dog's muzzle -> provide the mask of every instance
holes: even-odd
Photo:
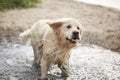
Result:
[[[69,42],[74,44],[75,43],[79,41],[80,40],[79,36],[79,32],[75,31],[72,33],[72,37],[70,38],[66,37],[66,40],[70,41]]]
[[[75,44],[76,42],[80,41],[80,40],[79,36],[73,36],[70,40],[67,36],[66,39],[66,40],[70,42],[71,43]]]
[[[71,43],[75,44],[75,43],[81,39],[78,38],[70,38],[72,39],[66,38],[66,40],[67,40]]]

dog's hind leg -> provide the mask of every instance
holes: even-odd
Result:
[[[49,80],[47,78],[47,74],[50,64],[50,62],[48,62],[47,58],[46,60],[46,56],[43,56],[41,59],[41,80]]]
[[[38,64],[39,63],[39,59],[38,55],[37,51],[38,52],[37,48],[35,46],[31,46],[33,47],[34,58],[34,62]]]
[[[39,64],[43,53],[43,45],[38,45],[38,46],[34,44],[32,44],[34,55],[34,62],[38,64]]]
[[[43,53],[43,45],[42,45],[38,47],[38,52],[39,58],[39,62],[41,62],[41,60]]]

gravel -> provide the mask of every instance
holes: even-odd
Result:
[[[72,50],[70,61],[70,76],[66,79],[69,80],[120,80],[120,54],[103,48],[99,47],[95,45],[89,44],[83,44],[85,45],[81,45],[73,49]],[[1,55],[0,62],[0,80],[38,80],[40,77],[40,67],[37,65],[33,65],[33,54],[32,47],[29,45],[14,44],[8,43],[7,45],[5,44],[1,44],[0,47],[0,57]],[[61,78],[59,72],[60,74],[60,70],[55,64],[50,70],[48,73],[49,74],[48,76],[49,80],[65,80],[65,78]]]

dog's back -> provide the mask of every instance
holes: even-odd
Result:
[[[39,40],[44,38],[44,37],[48,32],[52,31],[52,30],[47,23],[47,22],[51,20],[40,20],[34,24],[30,29],[26,30],[22,33],[21,32],[19,36],[21,37],[19,38],[25,41],[29,40],[27,39],[30,38],[36,38],[36,35],[38,39],[39,37]]]

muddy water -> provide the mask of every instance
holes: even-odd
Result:
[[[70,77],[67,78],[67,80],[120,80],[120,54],[113,52],[109,50],[104,49],[94,45],[83,45],[73,49],[72,52],[70,60]],[[7,44],[1,43],[0,48],[0,80],[39,80],[40,76],[40,67],[37,65],[33,65],[33,54],[32,47],[29,45],[14,44],[8,43]],[[48,73],[49,75],[49,80],[65,80],[65,78],[61,78],[59,74],[57,74],[61,72],[60,71],[56,66],[52,66],[52,67]]]

